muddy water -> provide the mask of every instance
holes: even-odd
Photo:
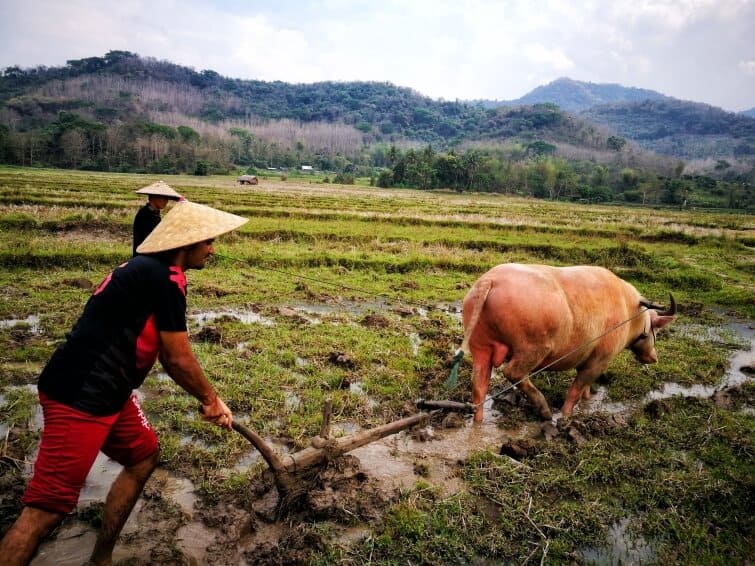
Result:
[[[219,318],[228,317],[233,318],[245,324],[260,324],[266,326],[274,326],[275,322],[253,311],[246,311],[230,309],[219,311],[206,311],[189,315],[189,319],[194,321],[201,326],[205,325]]]
[[[641,536],[634,537],[627,531],[631,520],[623,519],[610,528],[605,547],[585,549],[582,554],[585,564],[595,564],[603,566],[617,566],[639,564],[649,564],[653,563],[655,555],[650,544]]]
[[[87,561],[92,551],[96,539],[97,531],[86,523],[70,518],[58,530],[55,537],[42,543],[31,565],[40,566],[80,565]],[[153,528],[154,516],[149,513],[143,512],[144,502],[141,498],[136,504],[121,534],[121,540],[114,549],[113,558],[114,563],[127,560],[149,563],[150,549],[137,544],[128,544],[129,535],[139,532],[148,532]],[[78,507],[83,508],[92,503],[104,502],[110,486],[123,468],[118,464],[100,453],[88,476],[80,497]],[[177,506],[188,519],[193,519],[195,499],[195,486],[188,479],[176,477],[164,470],[157,469],[150,482],[159,481],[165,485],[161,495]],[[196,560],[201,557],[206,545],[202,546],[200,551],[197,533],[202,525],[195,524],[195,528],[186,530],[183,535],[190,534],[182,543],[185,547],[184,551],[187,558]],[[181,540],[180,531],[177,536]],[[201,560],[194,563],[202,564]]]
[[[30,315],[24,319],[10,319],[0,320],[0,328],[10,328],[21,325],[28,326],[30,331],[34,334],[40,334],[42,333],[39,316],[35,315]]]
[[[718,384],[711,386],[695,384],[689,386],[671,382],[664,383],[660,389],[651,391],[642,399],[627,403],[619,403],[611,402],[605,387],[599,387],[591,399],[587,401],[582,400],[579,406],[580,410],[589,414],[594,412],[625,413],[638,408],[654,400],[660,400],[678,396],[700,398],[709,398],[717,391],[743,384],[753,378],[752,372],[755,367],[755,327],[751,323],[731,322],[723,327],[724,332],[731,332],[736,336],[741,348],[736,350],[730,355],[728,368],[724,376]],[[710,330],[706,329],[701,339],[701,344],[706,339],[721,339],[721,329],[716,328]],[[560,412],[554,415],[554,421],[561,416]]]
[[[467,417],[460,428],[436,428],[428,426],[418,431],[405,431],[359,448],[349,453],[359,459],[363,468],[368,474],[381,482],[384,489],[411,488],[420,478],[440,488],[446,496],[461,490],[460,480],[456,476],[457,464],[476,452],[490,449],[497,452],[504,432],[496,425],[501,414],[492,407],[492,399],[486,403],[484,418],[480,424],[472,424],[472,416]],[[539,429],[539,423],[526,423],[516,430],[505,431],[509,436],[516,439],[535,434]]]

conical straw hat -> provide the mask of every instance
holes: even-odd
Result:
[[[187,201],[181,201],[175,204],[137,249],[137,253],[148,254],[170,250],[214,238],[237,228],[247,222],[248,219],[203,205]]]
[[[136,191],[136,193],[154,196],[162,196],[171,199],[178,200],[182,198],[181,195],[166,183],[162,180],[144,187]]]

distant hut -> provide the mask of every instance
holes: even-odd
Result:
[[[242,175],[237,178],[237,183],[240,185],[258,185],[258,178],[253,175]]]

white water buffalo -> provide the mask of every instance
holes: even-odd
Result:
[[[493,268],[476,281],[463,301],[464,351],[471,352],[473,361],[472,400],[478,407],[474,418],[478,423],[483,417],[483,404],[488,388],[492,368],[507,362],[503,369],[504,376],[525,393],[544,419],[551,419],[551,411],[545,398],[528,377],[532,372],[547,366],[549,370],[562,371],[576,368],[577,374],[566,395],[561,414],[569,416],[580,397],[589,399],[591,383],[603,373],[613,358],[624,349],[630,349],[641,364],[656,363],[655,331],[671,323],[676,313],[676,305],[671,295],[671,305],[667,311],[643,298],[633,286],[606,269],[592,266],[554,267],[539,265],[503,264]]]

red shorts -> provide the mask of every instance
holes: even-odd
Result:
[[[39,397],[44,417],[44,426],[38,455],[34,465],[33,476],[22,499],[25,505],[57,513],[67,514],[74,509],[87,476],[100,450],[106,455],[124,466],[134,465],[153,455],[158,449],[157,437],[133,394],[119,412],[109,416],[97,416],[77,410],[54,400],[40,392]]]

